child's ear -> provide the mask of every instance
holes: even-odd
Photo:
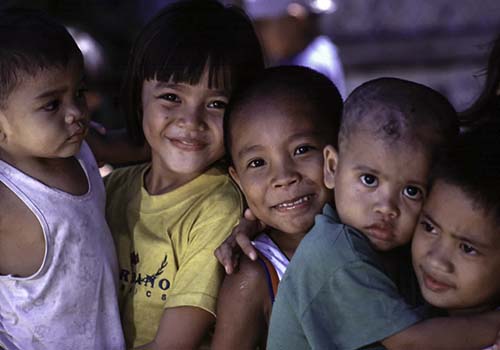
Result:
[[[327,145],[324,149],[323,153],[324,159],[324,183],[327,188],[332,189],[335,187],[335,174],[338,163],[338,152],[332,145]]]
[[[241,190],[240,181],[238,175],[236,171],[233,166],[229,166],[228,169],[230,175],[234,182],[236,182],[236,183]]]
[[[6,123],[7,125],[7,120],[5,115],[1,109],[0,110],[0,142],[4,142],[6,139],[7,135],[5,131]]]

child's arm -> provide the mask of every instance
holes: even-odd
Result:
[[[243,349],[253,350],[263,343],[263,339],[267,333],[267,327],[268,321],[266,318],[265,306],[266,302],[270,312],[271,303],[266,280],[266,275],[263,269],[258,263],[243,257],[240,263],[240,267],[238,272],[234,274],[226,276],[219,294],[217,308],[217,320],[216,327],[211,349],[222,350]]]
[[[185,306],[165,309],[163,313],[155,339],[150,343],[137,349],[162,350],[170,350],[181,349],[185,350],[192,349],[198,349],[204,337],[208,330],[213,324],[215,320],[214,316],[208,312],[202,309],[195,307]]]
[[[473,316],[451,317],[443,317],[426,320],[416,324],[383,340],[382,344],[389,349],[476,349],[480,349],[489,346],[495,342],[500,328],[500,310]]]
[[[239,254],[241,251],[254,262],[257,258],[257,254],[256,250],[251,243],[251,239],[261,232],[265,229],[265,225],[254,216],[250,209],[246,209],[244,215],[240,220],[237,226],[234,227],[231,233],[215,251],[214,253],[218,260],[224,267],[227,274],[231,274],[237,270],[239,262]]]

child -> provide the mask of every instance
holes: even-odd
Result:
[[[82,142],[87,130],[88,121],[87,108],[84,97],[83,62],[81,53],[65,28],[36,11],[5,9],[0,11],[0,131],[0,233],[0,348],[13,349],[123,349],[124,345],[116,297],[117,261],[112,239],[104,217],[105,203],[105,191],[95,161],[87,145]]]
[[[450,315],[467,315],[485,312],[500,307],[500,280],[498,276],[500,269],[500,146],[498,141],[500,127],[492,125],[485,125],[460,137],[458,144],[436,167],[434,171],[431,191],[422,211],[412,243],[412,254],[414,267],[423,297],[430,304],[445,311]]]
[[[330,349],[353,349],[381,346],[408,349],[479,348],[493,342],[500,325],[499,313],[487,314],[473,321],[467,318],[433,319],[420,322],[422,317],[404,298],[409,278],[398,271],[401,262],[390,258],[396,248],[405,246],[411,239],[427,189],[428,172],[434,156],[458,133],[456,113],[446,99],[434,91],[422,85],[393,78],[383,78],[368,82],[357,88],[346,101],[339,137],[339,152],[331,146],[325,147],[325,185],[335,191],[335,209],[327,205],[297,250],[281,283],[271,318],[268,342],[269,349],[303,349],[307,348]],[[437,329],[441,336],[433,337]]]
[[[259,263],[243,258],[239,272],[224,279],[217,305],[217,322],[212,349],[265,349],[270,314],[276,286],[300,241],[313,224],[315,215],[320,213],[323,206],[333,200],[331,191],[323,185],[323,161],[322,150],[328,144],[336,145],[342,107],[342,99],[334,84],[326,77],[308,68],[289,66],[267,69],[250,87],[234,97],[225,115],[225,138],[227,154],[231,159],[230,174],[244,194],[249,207],[261,221],[268,225],[268,229],[256,238],[255,243],[260,253]]]
[[[174,3],[166,8],[147,24],[135,42],[125,77],[124,92],[125,110],[132,136],[139,141],[147,141],[151,148],[151,163],[116,170],[105,180],[108,195],[107,216],[117,246],[120,269],[120,305],[127,347],[133,347],[150,343],[147,348],[197,348],[214,322],[217,294],[223,275],[212,252],[229,233],[241,214],[242,204],[241,196],[226,174],[214,165],[224,154],[222,125],[224,111],[232,89],[248,80],[264,67],[258,40],[248,19],[239,9],[225,7],[217,2],[192,0]]]

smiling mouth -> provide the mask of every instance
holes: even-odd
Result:
[[[287,212],[293,210],[305,208],[309,206],[309,203],[313,196],[314,195],[306,195],[292,200],[280,203],[272,207],[273,208],[279,211],[283,212]]]
[[[187,151],[199,151],[205,148],[207,144],[206,142],[199,140],[194,139],[174,138],[169,138],[170,142],[175,146],[180,149]]]

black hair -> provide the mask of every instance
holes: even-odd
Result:
[[[25,75],[34,76],[42,70],[57,67],[64,68],[73,60],[79,60],[83,66],[83,60],[81,52],[73,39],[64,26],[58,23],[40,11],[34,10],[14,8],[0,9],[0,108],[4,108],[9,95],[14,90]]]
[[[348,140],[351,134],[361,128],[368,130],[388,142],[419,143],[429,150],[432,158],[438,150],[453,142],[458,135],[459,129],[456,111],[446,98],[436,91],[421,84],[397,78],[379,78],[365,83],[355,89],[346,100],[342,120],[339,137],[341,148],[343,142]]]
[[[137,144],[144,144],[145,140],[142,127],[142,87],[145,80],[155,79],[163,81],[185,82],[193,85],[199,82],[207,64],[209,85],[233,89],[239,84],[243,84],[258,72],[264,68],[263,57],[260,45],[250,20],[241,9],[231,6],[225,6],[214,0],[190,0],[176,2],[164,8],[143,28],[136,39],[132,48],[122,89],[122,105],[126,119],[129,135]]]
[[[458,187],[480,208],[484,209],[488,215],[492,215],[498,225],[500,224],[500,127],[497,123],[485,123],[459,136],[454,146],[436,162],[431,172],[431,186],[438,180]]]
[[[460,113],[460,119],[461,125],[465,128],[469,128],[477,126],[483,123],[487,123],[491,119],[500,119],[500,97],[498,92],[500,85],[500,34],[493,42],[490,51],[486,71],[486,79],[482,90],[479,96],[473,104],[467,109]]]
[[[231,146],[231,137],[230,130],[236,114],[250,104],[258,103],[265,98],[277,103],[289,103],[291,99],[311,112],[311,118],[315,118],[322,123],[322,130],[328,138],[328,143],[336,147],[343,105],[341,96],[337,88],[326,76],[309,68],[297,66],[281,66],[266,69],[250,84],[235,92],[225,112],[224,121],[224,140],[227,160],[232,165]]]

